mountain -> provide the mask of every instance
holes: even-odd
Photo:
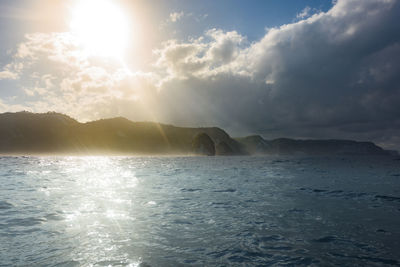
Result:
[[[65,154],[103,154],[107,153],[116,154],[193,154],[193,142],[196,135],[203,134],[209,136],[215,145],[217,155],[219,146],[222,142],[225,149],[227,145],[233,155],[244,154],[244,150],[238,142],[230,137],[225,131],[217,127],[203,128],[188,128],[150,122],[133,122],[121,117],[108,119],[103,119],[86,123],[81,123],[65,115],[52,112],[39,114],[27,112],[20,112],[16,113],[6,113],[0,114],[0,154],[45,154],[56,153]]]
[[[283,138],[272,140],[266,140],[258,135],[232,139],[224,130],[216,127],[196,128],[179,127],[151,122],[134,122],[122,117],[94,121],[85,123],[81,123],[66,115],[54,112],[42,113],[18,112],[0,114],[0,154],[76,154],[80,155],[107,154],[130,155],[134,154],[155,155],[170,154],[187,155],[191,154],[210,155],[286,154],[325,155],[398,155],[397,152],[384,150],[371,142],[360,142],[348,140],[298,140]]]
[[[298,140],[285,138],[281,138],[273,140],[264,140],[260,135],[251,136],[240,138],[235,138],[244,148],[250,154],[284,154],[325,155],[393,155],[398,153],[395,151],[389,151],[385,150],[371,142],[361,142],[349,140],[337,140],[333,139],[329,140]]]

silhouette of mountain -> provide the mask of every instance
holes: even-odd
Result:
[[[210,137],[216,146],[223,141],[236,155],[245,153],[240,144],[229,136],[225,131],[217,127],[203,128],[188,128],[150,122],[133,122],[121,117],[99,120],[86,123],[81,123],[65,115],[52,112],[40,114],[24,112],[6,113],[0,114],[0,153],[7,154],[14,154],[37,153],[41,154],[54,153],[79,154],[103,154],[107,153],[124,154],[192,154],[194,137],[202,133]]]
[[[397,154],[397,151],[391,151],[385,150],[371,142],[361,142],[349,140],[337,140],[333,139],[329,140],[297,140],[285,138],[281,138],[273,140],[266,140],[258,135],[241,138],[234,138],[240,143],[241,143],[246,151],[251,154],[294,154],[317,155],[392,155]]]
[[[128,154],[171,154],[234,155],[261,154],[298,154],[317,155],[354,154],[393,155],[398,152],[384,150],[371,142],[361,142],[346,140],[298,140],[283,138],[272,140],[265,140],[259,135],[233,139],[223,130],[217,127],[197,128],[179,127],[151,122],[134,122],[122,117],[94,121],[85,123],[81,123],[66,115],[54,112],[42,113],[18,112],[0,114],[0,153],[5,154]]]

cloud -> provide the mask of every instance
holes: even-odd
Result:
[[[172,40],[165,42],[162,49],[155,50],[155,54],[157,54],[159,59],[156,65],[159,69],[166,69],[170,79],[177,78],[182,79],[193,76],[206,78],[219,72],[224,71],[223,69],[228,66],[228,63],[233,62],[241,50],[241,46],[247,39],[235,31],[226,32],[216,29],[206,31],[205,36],[187,43],[180,43],[176,40]]]
[[[400,43],[399,2],[392,0],[380,0],[368,1],[352,0],[339,2],[328,12],[322,12],[306,19],[269,30],[262,39],[244,47],[240,45],[243,38],[238,34],[216,30],[206,32],[204,37],[190,42],[168,42],[164,44],[160,66],[167,68],[170,78],[164,86],[168,99],[182,99],[180,109],[180,111],[166,106],[164,114],[169,114],[169,120],[180,117],[180,123],[188,124],[192,121],[211,121],[239,133],[244,129],[250,132],[261,132],[268,137],[284,136],[314,138],[351,138],[377,141],[383,144],[388,144],[398,135],[400,128],[400,111],[396,103],[400,102]],[[175,51],[175,56],[167,56],[170,51]],[[226,47],[220,44],[230,43]],[[184,115],[180,112],[185,109]]]
[[[14,80],[18,78],[18,74],[12,72],[8,70],[4,70],[0,72],[0,80],[2,80],[9,79]]]
[[[170,21],[172,22],[176,22],[180,20],[185,14],[182,10],[181,12],[176,12],[170,13],[169,18]]]
[[[307,6],[301,11],[301,12],[296,15],[296,18],[301,19],[303,19],[310,16],[310,12],[312,11],[311,7]]]
[[[191,12],[190,13],[186,13],[183,11],[179,11],[181,12],[176,12],[170,13],[168,19],[160,25],[162,26],[160,27],[164,27],[169,23],[175,23],[185,18],[191,18],[195,20],[196,22],[200,22],[203,21],[208,18],[208,14],[195,14]]]
[[[145,88],[151,88],[156,91],[156,87],[151,87],[149,81],[154,78],[152,74],[136,72],[132,73],[118,61],[93,57],[88,55],[78,44],[74,36],[69,33],[33,33],[25,36],[25,41],[18,46],[13,56],[13,61],[5,67],[1,78],[9,78],[18,79],[22,86],[22,91],[26,95],[16,100],[22,103],[19,109],[41,112],[52,110],[69,114],[83,121],[119,115],[123,115],[135,118],[136,114],[142,114],[142,111],[131,112],[133,106],[138,100],[139,96],[146,94]],[[15,76],[7,73],[11,69],[16,71]],[[12,103],[3,103],[4,107],[12,107]],[[123,111],[118,107],[124,107]]]
[[[119,65],[105,64],[84,55],[68,33],[38,34],[27,35],[26,41],[19,46],[12,64],[23,65],[18,77],[22,79],[35,70],[40,70],[37,76],[38,87],[47,89],[44,94],[29,88],[33,93],[25,103],[36,111],[55,110],[65,112],[82,120],[121,115],[134,120],[153,120],[187,126],[199,126],[214,125],[222,127],[234,134],[262,133],[267,138],[282,136],[304,138],[346,138],[375,141],[386,146],[399,148],[400,116],[400,45],[399,0],[338,0],[331,10],[304,17],[298,21],[268,30],[260,40],[249,43],[245,36],[235,31],[212,29],[205,32],[203,36],[185,41],[173,40],[166,41],[154,52],[158,59],[147,73],[131,73]]]
[[[30,108],[26,108],[26,106],[18,104],[13,104],[5,103],[1,98],[0,100],[0,111],[1,113],[8,112],[17,112],[25,110],[27,111],[31,111],[32,109]]]
[[[14,63],[7,64],[0,73],[0,80],[15,80],[19,78],[19,75],[23,66],[20,64],[16,62],[12,62]]]

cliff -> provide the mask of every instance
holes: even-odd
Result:
[[[205,133],[201,133],[197,135],[196,135],[193,141],[192,148],[194,152],[195,153],[199,155],[215,156],[215,144],[211,138]]]

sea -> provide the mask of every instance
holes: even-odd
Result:
[[[400,161],[398,157],[380,156],[343,156],[321,157],[292,156],[178,157],[129,157],[99,156],[75,157],[0,157],[0,266],[271,266],[400,266]]]

